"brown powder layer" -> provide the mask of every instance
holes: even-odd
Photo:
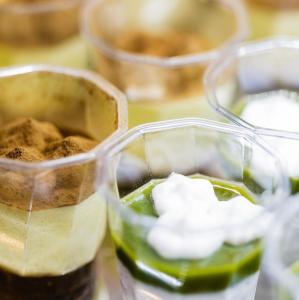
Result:
[[[39,151],[42,156],[42,150],[45,150],[46,146],[50,143],[59,141],[63,139],[63,137],[59,130],[52,124],[47,122],[40,122],[33,119],[27,118],[23,118],[12,121],[6,124],[0,128],[0,149],[5,149],[7,148],[11,150],[17,147],[24,147],[31,148],[36,151]],[[39,160],[37,157],[37,161]]]
[[[96,146],[96,142],[92,140],[79,136],[69,136],[62,140],[51,143],[47,146],[44,152],[46,156],[50,159],[55,159],[63,157],[67,157],[73,155],[81,153],[86,152],[95,147]]]
[[[206,68],[205,64],[182,65],[174,68],[164,68],[148,66],[138,67],[120,63],[118,64],[108,59],[101,63],[101,68],[105,68],[105,63],[107,63],[106,69],[111,73],[106,76],[121,89],[126,90],[130,87],[136,86],[137,92],[134,96],[136,99],[149,100],[155,99],[161,101],[172,101],[184,99],[202,94],[202,79]],[[215,44],[209,39],[199,34],[169,30],[161,33],[144,31],[140,31],[133,29],[127,29],[108,41],[114,46],[125,51],[141,55],[145,55],[154,57],[167,58],[195,54],[201,54],[215,48]],[[158,96],[142,91],[148,89],[151,85],[159,91]]]
[[[84,200],[93,193],[93,185],[95,170],[94,163],[85,163],[87,164],[74,165],[40,173],[35,173],[28,171],[13,171],[6,168],[0,168],[0,202],[12,206],[25,210],[37,210],[76,204]],[[28,118],[21,118],[6,124],[0,128],[0,157],[15,160],[27,162],[37,162],[67,157],[89,151],[97,145],[96,141],[80,136],[68,136],[64,137],[57,127],[50,123],[46,122],[40,122],[36,120]]]
[[[71,0],[62,0],[64,1],[60,0],[0,0],[0,5],[3,4],[23,4],[40,3],[44,3],[61,2],[66,2]]]
[[[117,47],[123,50],[139,54],[155,56],[160,57],[170,57],[190,54],[199,53],[206,51],[212,47],[211,43],[206,39],[195,34],[188,33],[184,32],[179,32],[171,31],[160,34],[143,31],[127,30],[117,37],[114,43]]]
[[[286,9],[299,8],[299,0],[248,0],[249,3],[255,3],[255,4],[264,6],[265,8],[272,9]]]
[[[83,1],[61,0],[0,0],[0,43],[10,47],[16,47],[22,50],[38,47],[46,48],[51,46],[58,45],[78,35],[79,33],[79,12]],[[27,13],[20,13],[18,10],[19,6],[23,10],[29,9]],[[36,11],[30,8],[35,8],[35,6],[39,6],[42,10],[37,9]],[[16,6],[16,10],[10,9]]]

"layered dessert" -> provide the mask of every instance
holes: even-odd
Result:
[[[82,0],[56,0],[52,1],[40,0],[2,0],[0,3],[0,66],[5,66],[14,64],[45,63],[77,67],[86,67],[85,46],[83,42],[79,37],[79,13]]]
[[[94,191],[95,166],[93,162],[67,165],[43,171],[25,168],[22,170],[12,167],[8,169],[2,166],[0,176],[0,299],[7,300],[35,300],[39,299],[75,300],[89,300],[98,299],[99,295],[100,281],[98,254],[106,229],[106,215],[105,204]],[[82,134],[71,133],[48,122],[41,122],[31,118],[20,118],[3,124],[0,128],[0,158],[11,160],[12,164],[16,161],[30,163],[44,162],[67,157],[89,151],[95,147],[98,142]]]
[[[299,98],[297,93],[283,90],[254,94],[250,94],[239,100],[233,111],[244,120],[253,125],[260,127],[293,132],[299,133],[299,125],[298,121],[299,109]],[[296,194],[299,190],[299,162],[297,154],[299,150],[299,139],[285,139],[281,137],[265,137],[270,144],[279,152],[285,161],[292,186],[292,192]],[[257,165],[262,165],[265,167],[266,162],[263,156],[259,155],[255,155],[254,162]]]
[[[82,31],[90,45],[90,67],[96,70],[119,88],[127,95],[129,102],[129,127],[151,122],[188,117],[195,117],[214,118],[215,114],[206,101],[203,90],[203,74],[208,66],[218,55],[222,47],[243,39],[247,31],[247,24],[242,17],[243,9],[242,3],[236,2],[186,0],[182,1],[155,0],[151,1],[122,1],[118,0],[104,1],[97,0],[89,3],[84,10],[82,26]]]
[[[276,35],[298,35],[299,31],[298,32],[299,0],[247,0],[250,14],[252,31],[252,38],[262,38],[271,36]]]
[[[216,300],[231,299],[245,300],[254,299],[256,285],[261,255],[261,238],[266,228],[266,220],[269,216],[263,219],[255,218],[265,210],[256,204],[251,194],[244,186],[234,182],[225,181],[197,174],[189,177],[174,173],[167,178],[152,180],[119,200],[133,214],[119,220],[113,212],[111,221],[112,235],[115,244],[124,299],[193,299]]]
[[[129,99],[129,126],[132,127],[144,123],[156,121],[191,116],[198,117],[209,108],[205,107],[205,102],[200,99],[203,95],[203,91],[202,80],[206,65],[189,65],[163,69],[156,66],[144,66],[146,65],[135,66],[128,64],[120,64],[115,67],[113,62],[109,60],[100,60],[97,67],[102,72],[121,89],[126,92]],[[159,32],[143,30],[137,30],[133,28],[129,28],[114,36],[109,38],[109,43],[119,50],[136,55],[166,59],[204,53],[212,49],[216,46],[212,40],[198,34],[188,32],[171,30],[166,30]]]

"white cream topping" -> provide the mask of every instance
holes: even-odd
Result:
[[[299,132],[299,124],[298,120],[299,112],[299,104],[294,100],[281,93],[267,96],[265,94],[265,98],[250,101],[246,106],[241,115],[245,120],[257,126],[280,130],[292,131]]]
[[[98,194],[94,194],[84,201],[76,205],[30,212],[23,211],[0,203],[0,267],[4,268],[20,275],[34,276],[51,275],[61,275],[70,272],[94,259],[104,237],[106,229],[106,204]]]
[[[219,201],[216,196],[214,191],[213,186],[209,180],[203,179],[190,178],[179,174],[173,173],[163,183],[159,184],[153,189],[152,194],[155,208],[159,216],[156,223],[150,231],[147,238],[148,243],[163,257],[167,259],[199,259],[208,257],[220,249],[225,242],[235,245],[246,243],[262,236],[266,228],[265,223],[259,224],[255,223],[251,225],[239,227],[239,225],[254,218],[262,212],[264,208],[251,202],[243,196],[238,196],[226,201]]]
[[[287,94],[280,93],[278,94],[273,94],[265,95],[266,98],[254,100],[248,103],[242,112],[241,117],[248,122],[256,126],[264,127],[272,129],[299,132],[299,124],[298,120],[299,112],[299,104],[295,100],[290,98]],[[299,162],[298,158],[299,148],[299,140],[295,140],[267,137],[266,140],[280,153],[287,164],[288,170],[290,176],[299,176]],[[261,155],[254,155],[254,161],[255,165],[263,165],[265,168],[265,158]]]

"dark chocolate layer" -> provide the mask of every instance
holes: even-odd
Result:
[[[61,276],[28,277],[23,277],[0,269],[0,299],[3,300],[91,300],[93,297],[95,292],[96,276],[96,263],[95,261],[76,270]]]

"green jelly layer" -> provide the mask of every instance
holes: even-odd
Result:
[[[240,116],[248,103],[249,103],[249,101],[241,100],[237,102],[232,109],[232,112],[238,116]],[[290,186],[291,190],[291,194],[294,195],[298,193],[299,193],[299,177],[289,177]],[[256,188],[257,188],[257,192],[262,192],[262,190],[257,184],[253,182],[254,183]],[[247,172],[248,178],[249,176],[249,172]]]
[[[234,246],[225,244],[215,253],[211,256],[205,259],[191,260],[182,259],[172,260],[167,260],[161,257],[146,241],[147,232],[142,228],[123,222],[122,227],[122,236],[113,235],[116,245],[118,258],[126,267],[135,278],[146,283],[164,288],[168,290],[180,293],[210,292],[222,290],[234,284],[239,282],[244,278],[258,271],[260,263],[261,253],[262,248],[260,240],[256,240],[246,244],[238,246]],[[164,180],[153,180],[122,199],[124,203],[137,212],[144,215],[153,216],[157,216],[153,204],[151,193],[153,188]],[[212,182],[216,194],[219,200],[225,201],[237,195],[242,195],[250,201],[254,202],[252,197],[245,187],[236,183],[222,181],[199,175],[193,177],[203,178],[207,178]]]
[[[299,193],[299,178],[292,177],[288,179],[290,180],[291,193],[293,195],[294,195],[298,193]]]

